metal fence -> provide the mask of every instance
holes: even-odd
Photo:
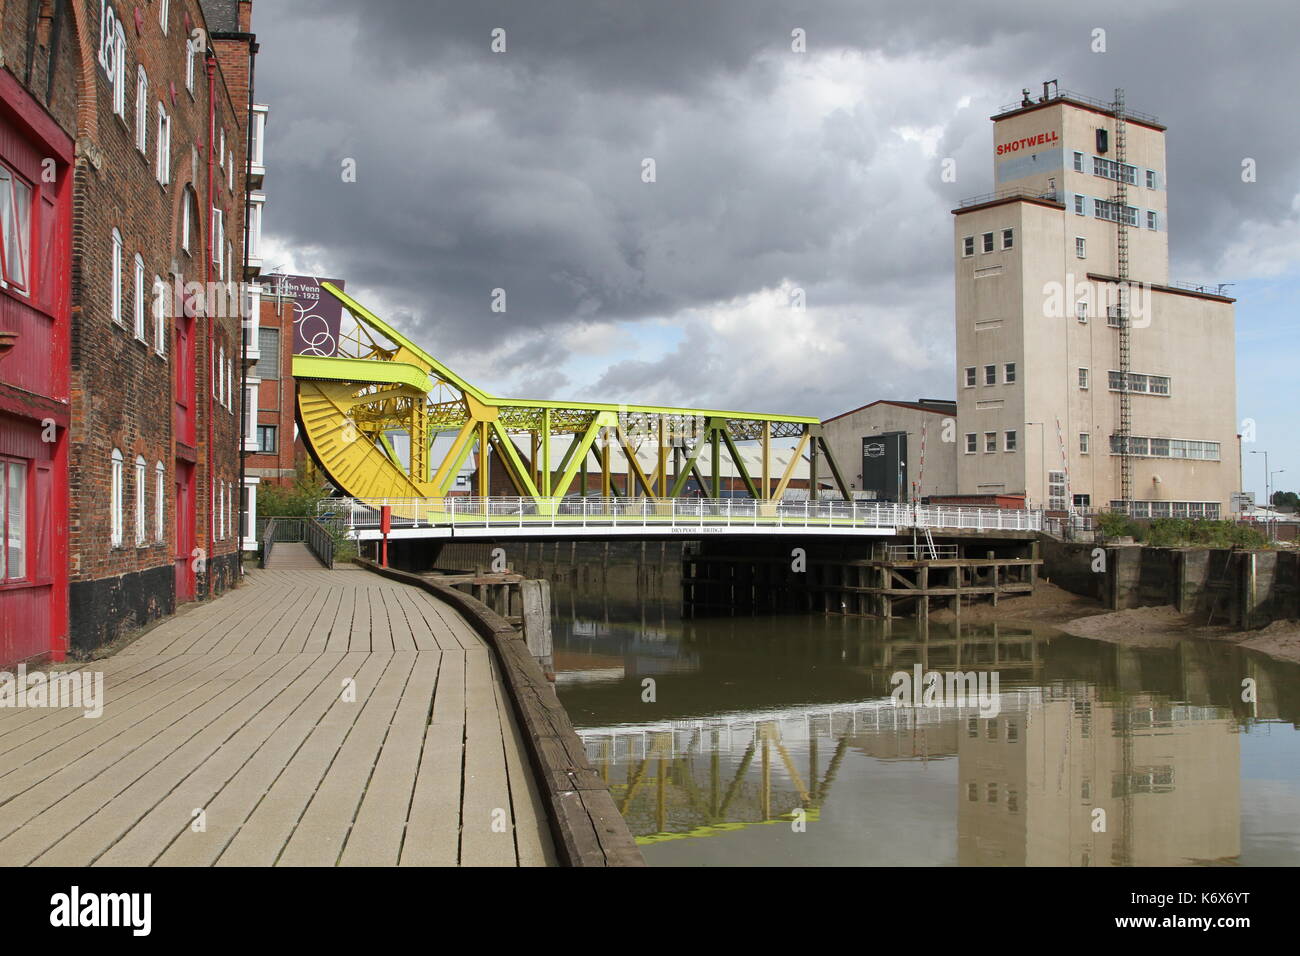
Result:
[[[328,499],[320,503],[318,514],[358,531],[379,528],[383,506],[391,509],[391,528],[452,527],[515,527],[519,528],[612,526],[737,526],[946,529],[1004,531],[1041,531],[1043,512],[1018,509],[928,506],[862,501],[759,501],[751,499],[674,498],[670,499],[578,497],[536,499],[529,497],[462,497],[408,498]]]
[[[261,549],[259,566],[265,569],[276,543],[305,543],[314,556],[326,567],[332,569],[334,561],[334,541],[329,522],[318,517],[294,517],[272,516],[259,520]]]

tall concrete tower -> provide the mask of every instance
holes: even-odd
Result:
[[[959,494],[1025,494],[1032,505],[1058,510],[1124,508],[1139,517],[1223,517],[1238,483],[1240,453],[1236,433],[1234,300],[1213,289],[1169,282],[1165,128],[1155,117],[1045,85],[1042,97],[1026,97],[993,116],[994,192],[963,201],[954,211]]]

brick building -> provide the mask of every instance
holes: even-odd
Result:
[[[0,328],[15,344],[0,365],[0,457],[16,495],[6,552],[20,556],[19,577],[0,585],[1,664],[71,649],[85,651],[173,610],[178,603],[224,590],[238,573],[237,528],[240,427],[241,280],[245,278],[245,175],[253,44],[250,0],[151,0],[130,5],[119,0],[0,3],[0,187],[7,178],[12,210],[5,284],[0,290]]]

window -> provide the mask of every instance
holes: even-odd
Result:
[[[965,452],[968,454],[973,454],[977,452],[977,433],[967,433],[965,436]]]
[[[1075,244],[1076,257],[1081,259],[1086,257],[1086,240],[1082,237],[1076,237]]]
[[[963,238],[963,257],[968,257],[974,255],[975,249],[975,241],[973,236]]]
[[[112,320],[119,324],[123,324],[122,261],[123,243],[121,233],[115,227],[112,231],[111,267],[111,308]]]
[[[197,195],[192,186],[187,186],[185,198],[183,203],[182,230],[182,247],[187,254],[192,254],[191,243],[192,238],[199,223]]]
[[[1136,167],[1126,164],[1122,164],[1098,157],[1093,157],[1093,173],[1097,176],[1117,181],[1122,181],[1131,185],[1137,185],[1137,172]]]
[[[1004,384],[1014,384],[1016,381],[1016,363],[1004,363]]]
[[[994,249],[994,233],[988,232],[983,234],[982,239],[982,248],[984,253],[991,253]]]
[[[989,364],[984,367],[984,382],[985,386],[996,385],[996,365]]]
[[[1158,229],[1157,220],[1157,213],[1154,211],[1146,211],[1146,225],[1148,229],[1154,231]]]
[[[218,401],[218,403],[224,407],[226,403],[225,384],[226,380],[225,369],[226,364],[224,344],[219,346],[214,378],[214,394]]]
[[[142,342],[146,341],[145,314],[145,274],[143,258],[137,253],[134,259],[134,298],[133,305],[134,329],[136,338]]]
[[[220,273],[223,262],[222,253],[225,245],[223,212],[214,206],[211,211],[212,221],[212,230],[210,238],[211,244],[211,260],[213,264],[218,266]]]
[[[256,377],[265,380],[279,380],[279,330],[272,328],[259,328],[258,333],[259,360],[256,366]]]
[[[194,41],[187,38],[186,43],[185,84],[188,91],[193,93],[194,89],[195,61],[195,55],[196,51]]]
[[[996,432],[990,431],[984,433],[984,452],[989,453],[996,452],[997,448],[997,437]]]
[[[1155,171],[1146,169],[1145,174],[1146,188],[1153,190],[1157,188],[1157,176]]]
[[[101,1],[99,63],[107,75],[113,101],[112,111],[125,120],[125,33],[121,22],[117,19],[114,8]]]
[[[227,409],[233,413],[235,401],[234,396],[234,369],[235,365],[233,352],[226,365],[227,384],[226,391],[227,398],[226,405]]]
[[[1137,226],[1137,208],[1132,206],[1120,206],[1116,203],[1102,200],[1094,200],[1094,214],[1095,218],[1113,222],[1121,222],[1121,217],[1125,225],[1132,226]]]
[[[1086,215],[1086,197],[1082,195],[1076,194],[1074,197],[1074,210],[1077,215]]]
[[[257,425],[257,449],[259,453],[277,453],[277,426],[269,425]]]
[[[977,383],[976,379],[977,373],[976,367],[965,367],[965,387],[974,387]]]
[[[146,467],[145,460],[138,455],[135,464],[135,543],[137,547],[143,546],[146,540]]]
[[[1080,454],[1089,454],[1090,450],[1090,434],[1087,432],[1081,432],[1079,435],[1079,450]]]
[[[147,144],[147,110],[148,80],[144,69],[141,65],[138,69],[136,104],[136,147],[142,154],[146,152]]]
[[[158,134],[156,168],[156,176],[159,183],[165,185],[170,184],[170,119],[163,105],[160,101],[158,107]]]
[[[1017,449],[1017,432],[1014,430],[1007,430],[1004,434],[1004,451],[1009,452],[1015,452]]]
[[[1048,491],[1049,501],[1048,506],[1049,510],[1065,510],[1066,492],[1066,476],[1064,471],[1049,471],[1048,476]]]
[[[111,457],[110,520],[110,543],[112,547],[121,547],[123,542],[123,456],[119,450],[113,449]]]
[[[1090,495],[1086,494],[1076,494],[1072,497],[1074,508],[1090,508]]]
[[[1079,324],[1087,324],[1089,316],[1089,304],[1085,301],[1081,301],[1076,304],[1076,312]]]
[[[1207,460],[1215,461],[1220,460],[1220,443],[1211,441],[1130,436],[1127,442],[1127,453],[1132,456],[1180,459]],[[1111,454],[1120,455],[1124,444],[1119,435],[1111,435],[1110,440]]]
[[[8,167],[0,163],[0,230],[4,233],[0,237],[0,288],[6,288],[25,294],[31,291],[30,282],[33,188]]]
[[[154,507],[155,541],[161,543],[164,539],[165,507],[165,470],[163,465],[160,461],[155,464],[155,498]]]
[[[1082,172],[1084,171],[1084,153],[1076,151],[1073,154],[1073,168],[1075,171]]]
[[[1014,232],[1010,227],[1006,229],[1002,230],[1002,249],[1007,250],[1013,248]]]
[[[163,35],[166,35],[168,30],[169,10],[169,4],[170,0],[158,0],[159,12],[159,22]]]
[[[1080,389],[1089,389],[1089,369],[1081,367],[1082,368],[1078,368],[1078,384]]]
[[[1110,327],[1119,328],[1121,324],[1119,316],[1119,307],[1111,305],[1107,307],[1107,325]]]
[[[159,276],[155,276],[153,283],[154,350],[160,357],[166,354],[167,328],[167,286]]]
[[[27,508],[27,463],[23,461],[0,458],[0,581],[22,580],[27,577],[26,560],[28,549]]]
[[[1132,393],[1145,394],[1170,395],[1170,377],[1133,372],[1129,372],[1126,377],[1121,371],[1110,370],[1108,374],[1109,387],[1110,391],[1127,391]]]

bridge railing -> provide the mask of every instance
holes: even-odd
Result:
[[[670,526],[676,527],[709,526],[837,527],[1039,531],[1043,528],[1041,510],[929,506],[855,500],[760,501],[746,498],[676,498],[670,499],[579,497],[554,498],[449,496],[442,498],[330,498],[320,502],[319,514],[361,531],[380,527],[382,507],[391,508],[391,528],[452,527],[477,527]]]

